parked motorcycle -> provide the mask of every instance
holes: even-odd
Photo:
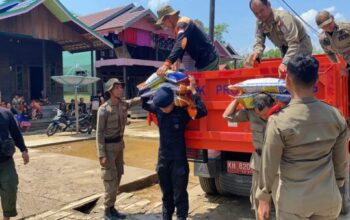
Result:
[[[74,131],[76,128],[76,121],[75,117],[70,117],[64,114],[62,110],[61,110],[57,108],[53,111],[56,111],[56,115],[51,121],[46,131],[46,135],[50,136],[54,135],[58,130],[63,131]],[[79,130],[81,133],[85,133],[89,131],[90,126],[89,114],[82,114],[79,118]]]
[[[91,133],[92,127],[92,122],[91,124],[92,116],[90,113],[84,113],[80,115],[79,124],[79,131],[82,133]]]

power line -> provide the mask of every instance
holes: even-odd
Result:
[[[307,26],[312,30],[314,34],[318,37],[319,33],[318,30],[317,30],[313,27],[300,16],[285,0],[278,0],[284,3],[294,14],[296,16]]]

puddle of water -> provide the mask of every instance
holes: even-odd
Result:
[[[159,142],[157,139],[153,140],[154,139],[129,138],[128,137],[124,138],[125,142],[124,159],[126,165],[131,166],[142,168],[144,169],[155,170],[157,159]],[[95,140],[87,140],[89,141],[84,141],[64,144],[56,145],[40,148],[43,152],[47,152],[63,154],[67,155],[80,157],[95,160],[97,160],[96,149],[96,144]]]

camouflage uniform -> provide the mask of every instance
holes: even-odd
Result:
[[[121,100],[116,104],[114,104],[109,100],[99,107],[97,122],[97,137],[96,135],[97,153],[99,158],[106,157],[107,159],[107,165],[104,167],[101,166],[102,177],[105,189],[105,200],[104,202],[105,208],[114,207],[114,203],[115,203],[119,185],[121,180],[121,177],[124,173],[124,167],[123,154],[124,144],[123,137],[124,131],[127,121],[128,109],[140,103],[140,98],[136,98],[127,101]]]
[[[295,54],[299,53],[312,54],[312,46],[310,38],[307,34],[303,25],[299,20],[287,12],[279,10],[273,10],[273,18],[270,22],[265,22],[257,21],[256,40],[254,47],[254,52],[258,54],[261,59],[265,46],[265,41],[267,36],[277,48],[278,47],[281,51],[283,59],[282,61],[285,65]]]
[[[338,62],[336,55],[337,54],[341,55],[349,65],[350,63],[350,23],[340,22],[336,24],[335,29],[332,34],[329,33],[324,31],[320,34],[319,38],[320,44],[324,51],[331,61],[336,62]]]
[[[348,162],[347,139],[347,125],[341,113],[335,108],[312,97],[307,97],[302,99],[292,99],[289,105],[281,112],[269,118],[266,132],[264,148],[262,156],[262,174],[259,188],[257,192],[256,198],[265,201],[269,201],[271,197],[271,192],[276,175],[279,169],[279,186],[277,192],[277,219],[299,220],[304,219],[336,219],[340,212],[342,201],[339,189],[344,183],[346,176]]]

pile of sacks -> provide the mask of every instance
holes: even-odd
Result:
[[[290,101],[291,97],[286,88],[285,80],[276,78],[258,78],[254,79],[246,80],[242,82],[232,85],[227,87],[235,94],[234,98],[238,100],[241,105],[248,109],[254,108],[253,103],[253,99],[256,94],[263,92],[268,93],[276,100],[274,101],[282,103],[286,106]]]
[[[176,72],[172,71],[168,71],[165,76],[166,77],[161,77],[154,73],[144,82],[138,85],[137,87],[139,90],[139,96],[142,98],[150,98],[150,102],[152,102],[152,99],[157,90],[162,87],[167,87],[174,91],[174,102],[176,106],[182,107],[186,107],[189,114],[192,118],[195,118],[197,111],[194,104],[192,100],[188,95],[189,90],[186,84],[188,84],[188,76],[184,73],[177,71]]]

